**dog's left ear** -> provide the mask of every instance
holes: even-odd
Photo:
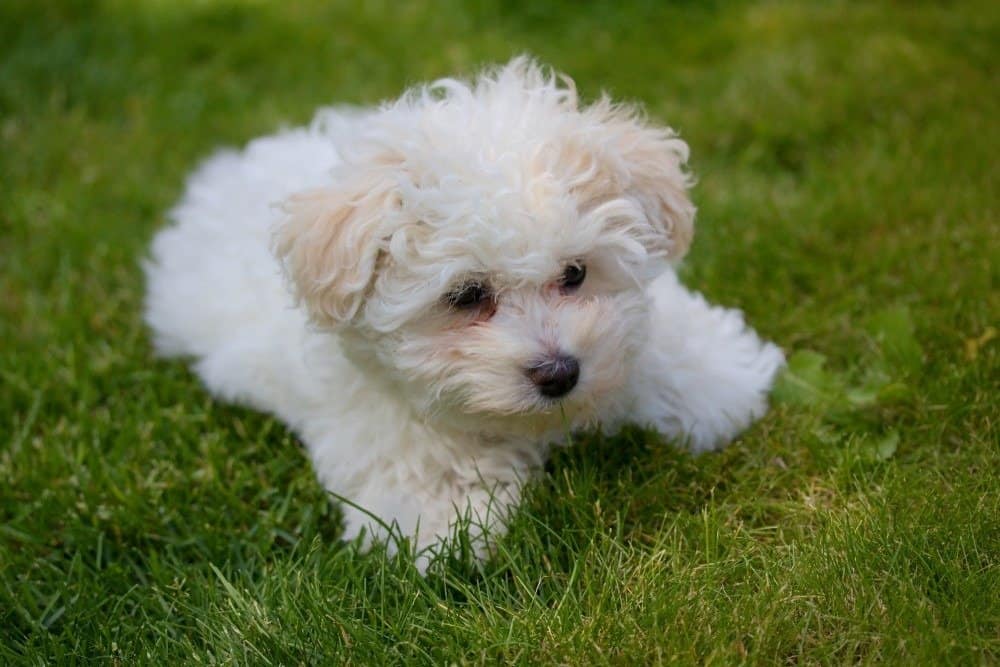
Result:
[[[686,254],[693,238],[695,209],[687,194],[693,180],[684,170],[689,152],[688,145],[671,130],[648,125],[635,110],[628,107],[613,106],[605,97],[587,111],[600,115],[608,143],[605,148],[605,162],[610,164],[614,179],[620,189],[640,205],[652,230],[645,243],[651,252],[664,255],[671,260],[678,260]]]
[[[644,129],[645,138],[639,140],[625,152],[625,159],[632,178],[631,191],[646,213],[646,218],[658,233],[664,245],[661,248],[670,260],[680,260],[690,247],[694,231],[694,220],[696,209],[686,193],[691,184],[689,176],[681,169],[689,156],[686,143],[662,130]]]

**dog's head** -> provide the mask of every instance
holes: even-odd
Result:
[[[646,283],[688,249],[695,211],[686,194],[689,181],[682,170],[688,147],[669,130],[648,126],[633,108],[614,104],[605,98],[581,108],[571,80],[552,76],[528,59],[520,58],[469,83],[446,79],[414,90],[368,116],[340,148],[343,157],[329,187],[296,195],[287,204],[288,215],[277,231],[276,247],[296,292],[318,326],[338,329],[347,351],[369,372],[382,374],[430,416],[513,430],[569,419],[574,426],[594,417],[626,380],[634,351],[645,337]]]

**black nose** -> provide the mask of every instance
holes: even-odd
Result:
[[[577,359],[571,356],[559,355],[528,367],[525,371],[528,378],[537,386],[540,393],[548,398],[557,398],[565,395],[571,391],[578,382],[580,369]]]

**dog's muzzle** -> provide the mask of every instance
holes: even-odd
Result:
[[[567,395],[576,385],[579,378],[580,368],[578,360],[574,357],[560,354],[527,367],[524,372],[541,394],[549,398],[557,398]]]

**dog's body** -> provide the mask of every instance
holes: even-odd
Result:
[[[194,357],[196,372],[215,395],[275,414],[297,432],[307,446],[322,485],[353,503],[345,509],[347,536],[385,534],[369,513],[425,547],[445,537],[463,514],[479,527],[500,528],[527,480],[569,428],[639,422],[702,451],[725,443],[766,410],[766,395],[783,355],[744,326],[740,312],[711,306],[679,284],[668,262],[686,250],[694,210],[686,198],[685,145],[668,132],[645,126],[632,112],[601,102],[581,111],[571,88],[560,87],[530,62],[519,59],[469,85],[447,80],[377,111],[324,110],[311,126],[253,141],[244,151],[218,153],[191,177],[184,198],[171,214],[175,224],[158,233],[148,265],[147,317],[160,354]]]

